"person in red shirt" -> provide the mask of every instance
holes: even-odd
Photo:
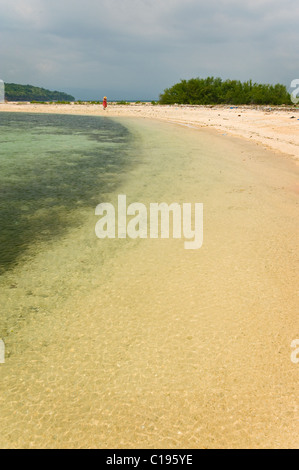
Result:
[[[107,97],[104,97],[103,100],[103,109],[105,110],[107,107]]]

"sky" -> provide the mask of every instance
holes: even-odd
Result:
[[[156,100],[162,91],[183,79],[212,76],[224,79],[252,80],[263,83],[283,83],[289,88],[291,81],[299,77],[299,0],[192,0],[0,0],[0,79],[7,83],[29,84],[72,94],[77,99],[101,99],[105,94],[109,99],[144,100]]]

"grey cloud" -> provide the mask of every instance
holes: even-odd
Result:
[[[34,84],[67,91],[82,89],[79,98],[93,98],[106,94],[121,98],[157,98],[160,92],[180,79],[195,76],[217,75],[226,78],[248,79],[289,84],[292,79],[299,77],[298,27],[299,9],[296,1],[260,0],[241,1],[233,0],[164,0],[160,2],[155,0],[68,0],[0,0],[0,39],[2,47],[0,53],[0,77],[7,81]]]

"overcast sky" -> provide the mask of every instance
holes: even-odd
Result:
[[[71,93],[78,99],[98,99],[105,95],[110,99],[156,99],[163,90],[184,78],[215,76],[244,80],[252,79],[264,83],[283,83],[289,87],[291,81],[299,76],[299,0],[42,0],[0,0],[0,78],[6,82],[29,84]]]

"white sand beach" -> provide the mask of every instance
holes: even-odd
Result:
[[[137,466],[190,463],[175,457],[192,455],[192,464],[200,463],[199,449],[299,449],[299,264],[298,207],[299,185],[299,1],[289,0],[215,0],[115,1],[1,0],[0,89],[0,449],[100,449],[100,464],[120,464]],[[142,457],[141,448],[158,458]]]
[[[108,102],[108,108],[104,111],[101,105],[85,104],[46,104],[8,103],[0,105],[0,111],[17,112],[56,113],[108,116],[133,117],[154,119],[199,128],[208,128],[215,129],[225,136],[237,136],[249,139],[262,145],[266,148],[274,149],[289,155],[298,161],[299,155],[299,109],[270,107],[242,106],[235,107],[227,106],[176,106],[141,104],[118,105]]]
[[[117,194],[126,194],[131,202],[200,202],[204,204],[204,242],[201,250],[184,250],[182,240],[97,240],[94,233],[95,217],[93,207],[82,215],[82,224],[48,244],[33,245],[34,255],[3,276],[2,309],[20,313],[5,335],[7,359],[0,367],[0,446],[4,448],[157,448],[180,449],[209,448],[293,448],[299,445],[298,365],[291,362],[291,342],[298,337],[298,182],[299,112],[244,108],[194,108],[141,105],[111,106],[104,112],[99,105],[28,105],[6,104],[0,106],[0,111],[77,114],[113,117],[126,126],[138,139],[140,152],[116,189],[109,197],[115,202]]]

